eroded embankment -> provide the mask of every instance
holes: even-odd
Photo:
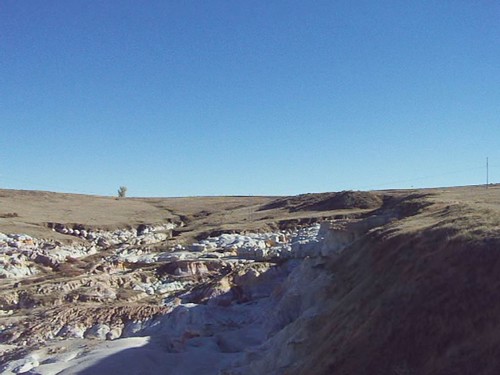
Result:
[[[325,289],[320,301],[316,300],[311,306],[322,306],[318,313],[303,321],[297,320],[284,331],[272,338],[268,352],[260,359],[249,365],[250,373],[329,374],[498,374],[500,370],[500,300],[497,295],[500,288],[500,221],[497,212],[455,202],[435,202],[428,198],[413,198],[398,209],[402,216],[396,221],[368,232],[325,264],[325,269],[334,279]]]

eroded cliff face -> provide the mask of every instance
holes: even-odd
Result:
[[[266,345],[266,351],[242,368],[240,373],[308,374],[494,374],[500,373],[500,301],[497,297],[500,285],[500,218],[492,209],[481,210],[468,204],[453,202],[432,202],[427,199],[418,204],[420,198],[414,198],[393,211],[386,224],[369,229],[316,269],[304,274],[316,273],[315,281],[308,283],[317,286],[315,298],[311,300],[304,312],[270,339]],[[327,276],[331,278],[331,282],[318,282]]]
[[[378,216],[371,216],[358,220],[337,220],[322,223],[318,235],[320,239],[314,250],[298,264],[272,295],[273,307],[266,324],[266,339],[260,346],[252,348],[240,361],[234,364],[228,374],[293,374],[300,370],[300,366],[307,362],[311,353],[320,348],[321,342],[315,341],[319,334],[325,327],[334,307],[343,302],[334,296],[333,289],[340,287],[337,273],[332,270],[332,266],[342,258],[344,252],[356,252],[358,248],[368,241],[369,234],[395,218],[390,215],[382,214]],[[347,326],[340,326],[339,330],[348,330]]]

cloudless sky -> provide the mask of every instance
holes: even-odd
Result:
[[[490,182],[500,182],[500,2],[492,0],[273,1],[61,0],[3,0],[0,4],[0,187],[114,195],[121,184],[127,186],[131,196],[276,195],[324,191],[445,186],[485,183],[485,157],[490,159]]]

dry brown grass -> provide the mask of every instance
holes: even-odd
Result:
[[[336,278],[330,289],[329,298],[325,299],[325,312],[314,321],[314,325],[321,328],[305,342],[303,359],[290,373],[299,374],[467,374],[479,374],[494,375],[500,373],[500,301],[497,297],[500,284],[500,190],[496,185],[489,189],[474,187],[450,189],[431,189],[412,192],[413,198],[406,200],[407,192],[396,191],[386,192],[396,199],[383,210],[402,214],[401,219],[375,230],[328,265]]]
[[[405,216],[410,212],[426,211],[416,219],[398,222],[399,230],[418,231],[428,227],[437,225],[464,236],[480,237],[498,229],[500,205],[500,185],[494,185],[487,189],[483,186],[435,189],[405,190],[389,190],[371,193],[363,192],[354,192],[307,194],[291,197],[254,197],[250,196],[218,197],[152,198],[120,198],[34,191],[0,190],[0,205],[4,214],[0,216],[0,233],[26,233],[36,237],[66,240],[76,238],[61,235],[48,229],[45,225],[50,222],[69,224],[81,224],[93,228],[110,229],[134,227],[142,223],[184,222],[185,226],[177,231],[180,240],[188,241],[215,233],[237,231],[258,231],[275,229],[288,223],[294,224],[311,222],[325,218],[361,215],[369,213],[384,203],[383,209],[390,207]]]
[[[87,228],[110,229],[137,227],[140,223],[155,224],[168,222],[185,223],[184,227],[177,230],[179,240],[188,241],[208,235],[212,233],[238,231],[258,231],[276,229],[280,224],[285,225],[288,221],[293,225],[302,222],[315,221],[330,217],[360,214],[376,209],[380,204],[376,204],[371,208],[366,208],[367,200],[365,196],[373,196],[369,193],[358,193],[364,197],[348,200],[351,195],[342,196],[339,202],[331,201],[335,194],[309,194],[292,199],[296,206],[282,205],[283,197],[238,196],[214,197],[158,198],[120,198],[34,191],[0,190],[0,206],[4,212],[17,212],[18,216],[0,217],[0,233],[25,233],[41,238],[51,238],[59,240],[75,240],[75,238],[62,235],[47,229],[47,223],[82,224]],[[381,202],[377,195],[373,195],[374,203]]]
[[[112,229],[132,227],[142,223],[156,224],[171,221],[179,221],[183,218],[190,220],[200,220],[199,216],[200,212],[205,211],[209,213],[217,212],[218,214],[214,221],[222,222],[236,209],[236,215],[245,215],[244,209],[269,202],[273,197],[204,197],[182,198],[132,198],[118,199],[110,197],[55,193],[36,191],[0,190],[0,206],[5,213],[15,212],[16,215],[0,215],[0,232],[7,233],[24,233],[43,238],[49,237],[61,240],[69,238],[46,229],[46,224],[50,222],[69,224],[82,224],[89,228]]]

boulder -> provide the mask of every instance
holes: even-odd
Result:
[[[17,374],[24,374],[29,372],[34,368],[39,366],[39,362],[38,359],[33,356],[29,356],[22,361],[20,365],[15,368],[13,372]]]
[[[122,332],[122,336],[125,337],[130,337],[134,336],[140,331],[144,328],[142,322],[140,321],[130,321],[125,324],[125,325]]]
[[[105,340],[107,336],[107,335],[110,331],[111,330],[109,326],[104,324],[96,324],[90,328],[85,332],[84,337],[88,339],[92,339]]]
[[[198,243],[195,243],[189,246],[189,250],[193,252],[201,252],[205,251],[206,247],[206,245]]]
[[[97,245],[100,247],[106,248],[110,246],[110,242],[103,237],[100,237],[97,241]]]
[[[66,325],[61,328],[57,334],[57,336],[61,337],[72,338],[83,338],[84,336],[85,331],[85,327],[84,327],[80,325]]]
[[[150,230],[148,226],[144,224],[140,224],[137,228],[137,236],[141,236],[145,234],[149,233]]]
[[[113,326],[110,330],[106,335],[106,340],[115,340],[121,337],[122,333],[123,327],[115,326],[114,328]]]

